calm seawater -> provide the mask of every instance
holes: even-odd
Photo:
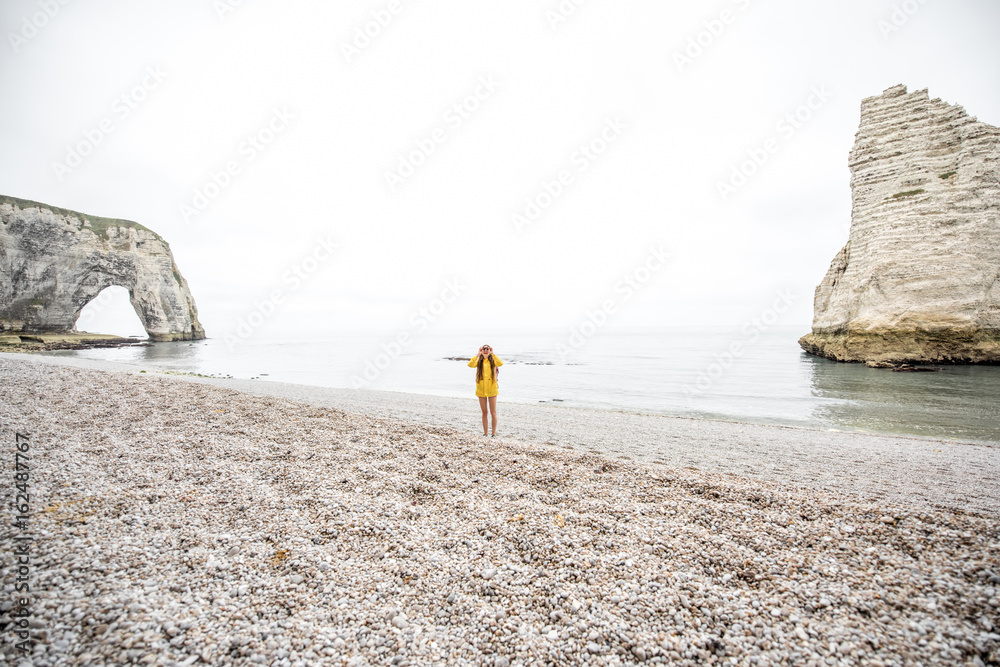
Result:
[[[501,400],[525,403],[548,402],[564,406],[663,413],[669,415],[966,440],[1000,442],[1000,366],[942,366],[937,372],[903,373],[829,361],[804,354],[795,341],[805,331],[800,327],[777,327],[756,337],[737,328],[681,328],[599,332],[574,350],[566,332],[512,332],[493,335],[420,333],[405,349],[392,347],[393,334],[339,334],[301,340],[252,338],[231,350],[223,339],[159,344],[143,347],[57,352],[53,355],[92,358],[131,364],[141,368],[335,387],[356,387],[474,398],[474,372],[465,362],[486,342],[505,363],[500,376]]]

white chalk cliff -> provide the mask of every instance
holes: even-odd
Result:
[[[177,268],[168,244],[157,234],[134,222],[94,217],[29,201],[0,196],[0,332],[19,334],[71,332],[83,307],[106,287],[116,285],[127,288],[133,306],[150,339],[155,341],[204,339],[205,333],[198,319],[196,306],[187,284]]]
[[[849,159],[853,205],[849,241],[835,258],[815,293],[813,331],[799,341],[807,352],[842,361],[933,363],[1000,363],[1000,130],[969,116],[962,107],[930,98],[926,90],[910,93],[900,84],[862,102],[860,127]]]

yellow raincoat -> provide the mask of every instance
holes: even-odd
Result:
[[[488,397],[497,396],[499,391],[497,376],[497,368],[505,363],[496,355],[492,355],[492,358],[495,362],[495,368],[491,363],[489,357],[484,360],[483,373],[483,379],[476,384],[476,396],[481,397]],[[478,354],[469,361],[468,366],[474,368],[478,367]]]

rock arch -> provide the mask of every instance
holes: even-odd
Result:
[[[135,308],[130,302],[130,295],[124,287],[113,285],[103,289],[98,295],[84,306],[75,322],[75,331],[105,335],[114,335],[143,338],[135,334],[144,329]]]
[[[177,268],[168,244],[159,235],[134,222],[99,218],[24,200],[0,196],[0,331],[31,333],[51,333],[72,331],[83,307],[109,286],[118,285],[128,290],[132,304],[151,341],[191,340],[205,338],[204,329],[198,320],[196,306],[186,281]]]

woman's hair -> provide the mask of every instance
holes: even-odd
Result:
[[[480,356],[478,360],[477,367],[476,381],[477,383],[482,381],[484,376],[483,372],[484,368],[484,357]],[[496,367],[494,361],[494,356],[491,351],[489,358],[488,356],[491,369],[493,372],[493,378],[496,379]]]

